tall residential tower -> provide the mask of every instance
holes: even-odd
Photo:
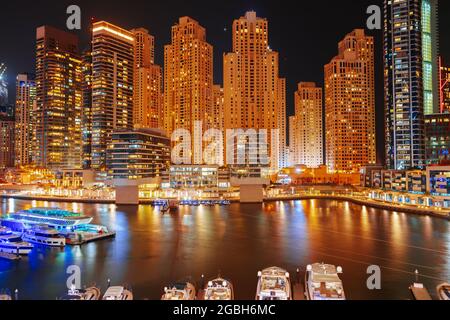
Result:
[[[286,132],[286,107],[285,80],[279,77],[279,64],[278,53],[269,48],[268,23],[267,19],[257,17],[256,12],[250,11],[245,16],[235,20],[232,27],[233,41],[232,52],[224,55],[224,91],[225,125],[225,129],[268,129],[268,136],[269,152],[271,168],[276,169],[280,167],[285,156]],[[279,130],[277,136],[271,134],[276,132]]]
[[[213,107],[213,47],[206,40],[206,31],[198,22],[189,17],[181,17],[176,25],[172,26],[172,33],[171,44],[165,46],[164,67],[164,127],[169,137],[177,129],[186,129],[193,136],[196,122],[201,123],[204,129],[207,125],[208,116],[207,112]],[[192,163],[202,164],[202,146],[191,143],[191,154],[178,156],[190,158]]]
[[[134,37],[133,33],[104,21],[93,23],[92,50],[92,169],[106,171],[106,163],[107,147],[110,142],[112,133],[117,130],[133,128],[133,92],[134,70]]]
[[[16,94],[15,117],[15,165],[18,166],[29,165],[32,161],[32,151],[33,127],[32,122],[33,117],[32,115],[33,111],[36,107],[36,89],[35,76],[30,74],[19,74],[16,79]]]
[[[82,140],[81,136],[82,96],[81,85],[82,81],[81,60],[78,49],[78,37],[70,33],[47,26],[37,28],[36,39],[36,110],[33,114],[34,136],[35,149],[34,154],[36,164],[44,167],[57,169],[66,168],[81,168]]]
[[[323,157],[323,91],[321,87],[317,87],[315,83],[305,82],[298,83],[298,89],[295,93],[295,115],[292,119],[290,125],[292,126],[291,131],[291,139],[290,144],[291,150],[294,154],[295,164],[300,164],[315,168],[324,164]]]
[[[366,36],[363,29],[357,29],[347,35],[339,44],[339,53],[325,67],[325,101],[326,163],[330,170],[337,172],[357,172],[363,165],[376,164],[375,120],[374,40],[371,36]]]
[[[384,29],[385,95],[385,114],[386,164],[389,169],[406,169],[423,166],[426,162],[424,116],[439,112],[438,67],[437,53],[438,47],[437,24],[437,0],[384,0],[384,7],[385,22]]]

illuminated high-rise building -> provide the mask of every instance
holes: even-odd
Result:
[[[134,99],[133,122],[135,128],[163,128],[162,85],[162,71],[160,66],[154,64],[154,37],[149,34],[148,30],[141,28],[131,30],[135,38],[134,86]]]
[[[15,125],[14,116],[2,108],[0,111],[0,170],[14,166],[15,145],[14,141],[15,131]]]
[[[81,132],[82,112],[82,92],[81,85],[82,81],[81,60],[78,50],[78,37],[73,34],[47,26],[37,28],[36,39],[36,109],[33,113],[34,139],[34,149],[33,156],[37,165],[53,169],[72,168],[81,168],[82,140]]]
[[[106,151],[113,131],[133,128],[133,90],[134,68],[134,37],[133,33],[104,21],[93,23],[92,36],[92,169],[106,171]]]
[[[450,113],[450,67],[443,65],[442,60],[440,57],[439,61],[440,61],[439,65],[440,73],[440,113]]]
[[[210,128],[217,129],[223,131],[224,125],[224,93],[223,88],[219,85],[213,85],[213,100],[212,109],[208,113],[208,129]]]
[[[298,89],[295,93],[295,115],[292,119],[290,124],[293,128],[290,128],[293,141],[291,141],[291,149],[295,154],[294,158],[297,164],[305,165],[312,168],[316,168],[323,164],[323,91],[321,87],[317,87],[315,83],[306,82],[302,82],[298,84]]]
[[[423,66],[423,93],[424,115],[434,114],[439,112],[439,77],[438,54],[438,0],[422,0],[421,9],[422,50]]]
[[[91,168],[92,158],[92,53],[90,49],[83,52],[82,57],[82,104],[82,139],[83,143],[82,156],[82,165],[85,170]]]
[[[0,63],[0,106],[4,106],[8,104],[8,85],[6,79],[6,71],[7,69],[5,64],[4,63]]]
[[[404,0],[398,1],[384,0],[385,21],[384,30],[385,92],[385,118],[386,162],[387,167],[393,169],[405,169],[424,166],[426,160],[425,149],[425,139],[424,116],[439,112],[438,53],[437,0]]]
[[[325,123],[326,145],[326,163],[331,171],[340,172],[356,172],[363,166],[376,163],[375,121],[374,50],[374,37],[366,36],[363,29],[357,29],[347,35],[339,44],[339,53],[325,67]]]
[[[16,79],[16,94],[15,117],[15,165],[18,166],[29,165],[32,161],[32,146],[33,137],[32,114],[36,107],[36,89],[35,76],[30,74],[19,74]]]
[[[169,137],[177,129],[186,129],[193,135],[196,122],[202,122],[203,130],[207,127],[208,111],[212,108],[213,102],[213,48],[206,40],[206,31],[198,22],[189,17],[181,17],[178,23],[172,27],[172,33],[171,44],[165,46],[164,79],[164,127]],[[192,149],[189,155],[179,155],[190,159],[194,164],[202,164],[202,146],[192,143]]]
[[[233,22],[232,32],[233,36],[232,43],[232,52],[224,55],[224,99],[225,111],[225,129],[268,129],[268,137],[270,164],[271,168],[275,169],[279,168],[285,153],[284,149],[286,141],[285,134],[286,111],[280,109],[285,109],[286,105],[285,98],[285,81],[279,77],[278,53],[270,49],[268,41],[268,19],[258,18],[255,12],[251,11],[246,13],[244,17],[237,19]]]

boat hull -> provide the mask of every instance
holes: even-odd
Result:
[[[32,243],[39,245],[47,246],[52,247],[65,247],[66,243],[65,238],[49,238],[33,235],[28,234],[24,234],[22,237],[23,240]]]
[[[25,247],[27,246],[16,248],[18,247],[10,246],[4,246],[0,244],[0,253],[16,254],[23,255],[27,255],[32,251],[33,247]]]

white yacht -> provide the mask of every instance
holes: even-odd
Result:
[[[21,238],[25,241],[41,245],[49,246],[54,247],[64,247],[66,243],[65,237],[61,236],[58,231],[54,229],[47,226],[36,226],[26,230],[23,234]]]
[[[342,273],[342,268],[332,265],[316,263],[312,265],[308,265],[305,277],[306,293],[306,298],[309,300],[346,300],[342,282],[338,275]]]
[[[131,291],[122,286],[113,286],[108,288],[104,295],[102,300],[133,300],[133,295]]]
[[[161,300],[196,300],[196,290],[194,285],[188,282],[184,282],[186,283],[177,283],[165,288],[164,289],[164,295],[163,295]]]
[[[13,233],[9,228],[0,227],[0,252],[5,253],[23,255],[27,255],[33,250],[33,244],[23,241],[20,235]]]
[[[259,272],[258,273],[258,282],[256,296],[256,300],[292,300],[292,293],[289,273],[287,271],[277,267],[272,267]]]
[[[207,286],[205,287],[205,291],[204,300],[223,300],[221,301],[230,300],[234,300],[234,293],[233,286],[230,282],[222,278],[218,278],[208,282]]]
[[[93,218],[91,217],[84,216],[78,213],[72,212],[53,207],[51,208],[34,208],[20,211],[6,215],[6,217],[2,219],[1,224],[14,230],[15,231],[23,231],[36,225],[46,225],[57,230],[74,230],[77,226],[90,224]]]
[[[76,289],[74,285],[68,291],[67,295],[63,296],[60,300],[99,300],[101,296],[101,293],[99,288],[93,287],[88,288],[81,290],[83,289]]]

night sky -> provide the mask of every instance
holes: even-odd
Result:
[[[76,1],[54,0],[36,1],[24,0],[20,1],[2,1],[0,24],[0,62],[5,62],[9,68],[7,74],[10,84],[10,104],[14,99],[14,79],[18,72],[34,72],[35,28],[45,24],[64,29],[67,17],[66,8],[73,3],[81,6],[84,30],[77,32],[81,40],[81,48],[87,47],[89,39],[88,27],[91,17],[101,20],[106,20],[125,28],[145,27],[155,36],[156,46],[156,62],[163,66],[163,45],[170,43],[171,26],[182,16],[188,15],[199,21],[206,29],[208,42],[214,46],[214,75],[215,83],[222,84],[222,54],[231,50],[231,26],[234,19],[244,15],[247,10],[255,10],[259,16],[267,18],[269,22],[270,47],[280,54],[280,75],[287,78],[288,90],[288,115],[293,114],[294,106],[293,94],[299,81],[313,81],[323,85],[323,67],[337,52],[337,44],[344,36],[355,28],[365,28],[367,16],[365,11],[369,5],[375,4],[382,5],[382,0],[339,0],[255,1],[236,0],[208,1],[201,0],[179,1],[168,0]],[[383,154],[383,100],[382,31],[367,32],[376,38],[376,52],[378,153],[381,161]],[[450,40],[445,31],[450,30],[450,0],[440,0],[440,49],[445,61],[450,62]]]

